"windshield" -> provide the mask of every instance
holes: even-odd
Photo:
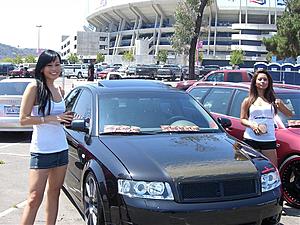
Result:
[[[168,93],[164,92],[135,92],[118,93],[100,95],[99,100],[100,133],[120,132],[121,131],[133,133],[144,132],[196,132],[209,131],[213,132],[220,131],[219,128],[215,122],[199,104],[199,103],[186,93],[182,92],[172,92]]]
[[[287,127],[292,124],[294,124],[290,121],[293,121],[300,120],[300,93],[293,93],[289,94],[283,93],[282,94],[278,94],[278,96],[293,113],[293,117],[289,118],[280,112],[278,112],[278,114],[285,126]],[[296,124],[298,124],[297,122]]]
[[[23,95],[24,92],[26,88],[29,83],[30,82],[0,82],[0,95]]]

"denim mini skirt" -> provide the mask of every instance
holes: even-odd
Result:
[[[64,151],[53,153],[49,153],[45,154],[39,153],[29,153],[31,154],[30,161],[30,169],[46,169],[63,166],[68,164],[68,150],[62,150]]]

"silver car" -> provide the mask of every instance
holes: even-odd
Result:
[[[19,122],[19,115],[21,102],[23,94],[28,84],[34,81],[36,79],[28,78],[18,78],[16,79],[4,79],[0,81],[0,131],[32,131],[32,126],[21,126]]]

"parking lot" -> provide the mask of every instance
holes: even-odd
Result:
[[[14,225],[19,224],[20,219],[26,202],[26,198],[28,190],[29,155],[29,145],[31,133],[0,133],[0,171],[1,183],[0,190],[1,194],[0,209],[0,224],[5,225]],[[85,223],[73,205],[72,205],[63,192],[61,192],[60,205],[59,213],[57,219],[57,224],[65,224],[82,225]],[[37,218],[35,224],[40,225],[45,224],[44,213],[44,201],[37,215]]]
[[[26,133],[0,132],[0,171],[1,183],[0,190],[1,194],[0,203],[0,224],[9,225],[18,224],[20,220],[26,201],[28,186],[29,148],[31,133]],[[62,191],[60,202],[60,206],[57,224],[64,224],[83,225],[84,222],[75,208],[69,201]],[[300,224],[300,209],[295,209],[285,205],[281,221],[281,225],[296,225]],[[45,224],[44,213],[44,202],[40,210],[39,210],[35,224]],[[58,82],[65,85],[66,92],[68,92],[72,86],[72,83],[77,79],[67,79],[63,82],[61,78]]]

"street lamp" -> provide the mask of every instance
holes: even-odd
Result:
[[[36,25],[36,26],[38,29],[38,40],[37,53],[39,56],[40,52],[40,27],[41,29],[42,25]]]

